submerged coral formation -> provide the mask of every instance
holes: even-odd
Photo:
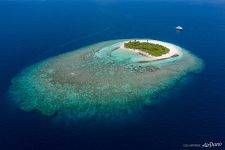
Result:
[[[26,111],[39,110],[42,114],[51,116],[57,113],[62,114],[71,114],[75,118],[106,117],[124,114],[131,114],[145,105],[149,105],[153,99],[152,98],[155,94],[173,86],[176,81],[190,72],[198,72],[202,66],[202,61],[187,51],[179,47],[174,45],[182,54],[165,59],[153,60],[129,50],[120,47],[125,40],[114,40],[99,43],[57,56],[48,59],[33,65],[25,69],[16,77],[12,80],[12,84],[10,89],[10,93],[16,102],[20,105],[21,109]]]

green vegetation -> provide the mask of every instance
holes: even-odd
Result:
[[[160,56],[169,52],[169,49],[168,48],[158,44],[155,44],[147,42],[132,41],[128,41],[130,42],[124,44],[124,47],[127,48],[140,50],[149,54],[153,56]]]

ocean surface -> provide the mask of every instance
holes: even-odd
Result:
[[[166,150],[195,149],[190,144],[202,144],[211,142],[224,144],[220,147],[213,147],[219,149],[224,149],[225,141],[225,49],[225,2],[219,1],[210,2],[206,0],[196,1],[129,1],[118,2],[109,1],[83,2],[64,0],[66,1],[0,1],[0,117],[0,150],[55,150],[72,149],[76,150],[85,149],[108,150],[130,149],[141,150]],[[127,38],[149,38],[169,42],[181,46],[201,58],[206,65],[200,74],[187,76],[170,90],[156,98],[158,101],[143,110],[141,117],[134,116],[129,123],[115,123],[104,125],[99,124],[89,125],[80,123],[74,124],[68,120],[60,121],[53,121],[52,117],[46,117],[37,112],[25,112],[20,110],[18,105],[14,104],[7,93],[12,78],[25,68],[37,62],[56,55],[99,42],[116,39],[124,39]],[[174,30],[177,25],[184,26],[184,32],[178,32]]]

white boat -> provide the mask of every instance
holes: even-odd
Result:
[[[177,25],[176,30],[181,31],[183,31],[183,27],[179,26],[178,27]]]

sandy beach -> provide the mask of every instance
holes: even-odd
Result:
[[[174,56],[179,55],[179,56],[183,54],[182,53],[179,47],[176,46],[172,44],[165,42],[154,40],[148,40],[149,43],[157,44],[167,47],[170,51],[168,53],[161,56],[153,56],[145,52],[139,50],[133,49],[129,49],[130,50],[134,51],[134,52],[139,54],[142,55],[143,55],[150,58],[152,60],[157,60],[169,58]],[[125,48],[124,46],[124,43],[126,43],[130,41],[126,41],[122,43],[120,47],[120,48],[124,49],[128,49],[129,48]],[[138,41],[143,42],[147,42],[147,38],[146,40],[135,40]]]

